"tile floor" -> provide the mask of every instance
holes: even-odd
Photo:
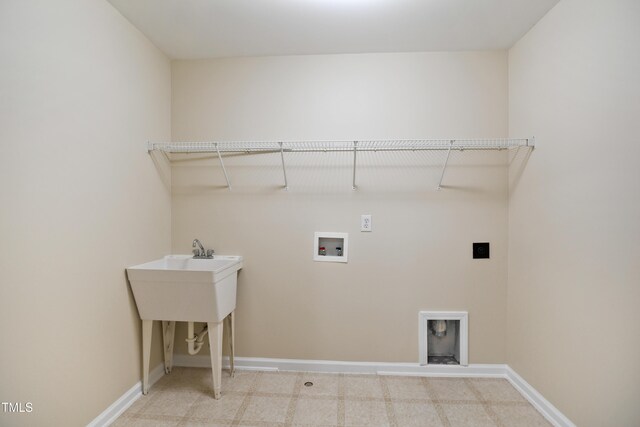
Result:
[[[138,399],[112,426],[260,426],[268,427],[287,426],[448,426],[452,427],[481,426],[522,427],[550,425],[505,379],[426,378],[366,375],[238,371],[233,379],[223,371],[222,398],[217,401],[212,398],[210,369],[174,368],[172,374],[165,376],[152,387],[149,394]],[[314,384],[310,388],[303,384],[309,381]]]

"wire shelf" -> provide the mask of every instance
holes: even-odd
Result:
[[[148,151],[158,150],[167,153],[242,153],[273,152],[308,152],[373,151],[417,151],[440,150],[500,150],[521,147],[534,147],[533,138],[496,138],[494,139],[433,139],[411,140],[365,140],[355,141],[351,140],[335,141],[231,141],[209,142],[148,142]]]
[[[447,152],[437,189],[441,189],[451,150],[500,150],[523,147],[533,148],[535,144],[534,138],[495,138],[493,139],[433,139],[411,140],[366,140],[356,141],[352,140],[334,141],[230,141],[208,142],[147,142],[148,152],[159,151],[165,154],[172,153],[196,154],[201,153],[216,153],[220,163],[228,188],[231,189],[231,183],[224,162],[222,153],[266,153],[271,152],[280,154],[283,173],[284,188],[288,190],[288,184],[285,159],[285,153],[302,152],[348,152],[353,154],[352,189],[357,190],[356,180],[357,152],[423,151],[443,150]]]

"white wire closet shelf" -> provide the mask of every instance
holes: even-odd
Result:
[[[288,152],[362,151],[407,151],[430,150],[498,150],[521,147],[534,147],[534,138],[495,138],[493,139],[427,139],[405,140],[366,140],[304,141],[229,141],[207,142],[148,142],[148,151],[157,150],[168,153],[227,153],[283,151]]]
[[[230,141],[196,142],[158,142],[148,141],[147,146],[148,152],[157,151],[164,153],[179,153],[186,154],[215,153],[218,157],[229,189],[231,189],[231,183],[224,162],[222,153],[258,153],[279,152],[283,168],[284,188],[288,190],[288,184],[286,172],[285,153],[302,152],[353,152],[353,177],[352,188],[357,190],[356,181],[357,153],[362,152],[425,151],[448,151],[446,156],[437,190],[442,188],[442,183],[450,154],[452,150],[500,150],[524,147],[535,148],[535,138],[492,138],[488,139],[442,139],[388,140],[360,140],[308,141]]]

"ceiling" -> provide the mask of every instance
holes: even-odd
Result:
[[[560,0],[109,0],[121,13],[172,59],[192,59],[237,56],[387,52],[482,50],[506,49],[510,47]]]

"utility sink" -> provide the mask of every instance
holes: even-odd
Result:
[[[232,376],[234,371],[234,314],[236,305],[237,273],[243,266],[243,256],[221,256],[217,255],[212,258],[195,258],[190,255],[170,255],[157,260],[127,268],[127,273],[142,322],[143,372],[143,393],[147,395],[149,388],[149,375],[152,333],[154,320],[162,320],[165,373],[171,373],[176,321],[197,322],[206,322],[209,339],[214,397],[219,400],[221,394],[222,343],[223,328],[228,331],[230,347],[230,363]]]
[[[220,322],[236,307],[237,271],[243,267],[243,258],[239,256],[216,256],[212,259],[195,259],[190,255],[168,255],[161,259],[127,268],[127,271],[141,319],[207,322]]]

